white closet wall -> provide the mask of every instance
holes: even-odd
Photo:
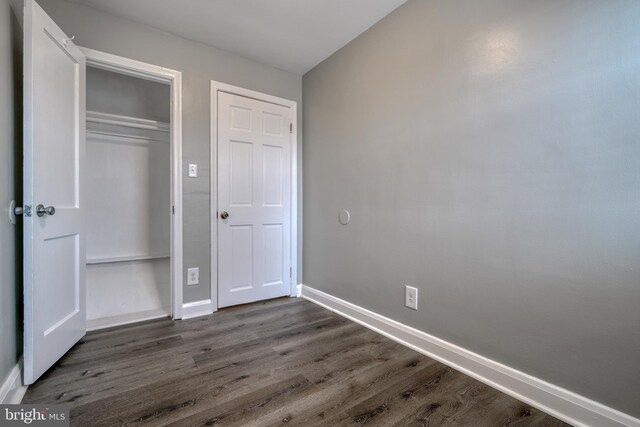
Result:
[[[170,92],[169,85],[99,69],[89,67],[87,71],[87,110],[95,111],[167,123],[170,118]]]
[[[142,319],[170,313],[170,152],[169,113],[170,101],[169,86],[93,68],[89,68],[87,74],[87,175],[88,182],[87,251],[87,316],[90,328],[137,319]]]

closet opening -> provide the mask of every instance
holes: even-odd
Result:
[[[86,73],[86,220],[86,273],[87,331],[158,318],[173,316],[173,281],[175,266],[172,262],[174,242],[173,229],[174,206],[172,136],[172,95],[170,83],[140,77],[87,64]]]

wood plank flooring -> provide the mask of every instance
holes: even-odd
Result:
[[[371,425],[376,426],[557,426],[566,425],[552,417],[450,368],[305,300],[284,298],[221,310],[213,315],[182,321],[163,319],[90,333],[27,391],[23,403],[71,403],[71,420],[73,426],[165,426],[269,426],[284,425],[327,426]]]

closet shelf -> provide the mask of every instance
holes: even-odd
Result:
[[[146,254],[138,255],[116,257],[106,258],[102,258],[86,259],[86,265],[109,264],[114,263],[118,263],[136,261],[148,260],[170,258],[170,254],[161,254],[157,255]]]

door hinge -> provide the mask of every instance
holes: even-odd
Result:
[[[172,205],[172,214],[175,215],[175,207],[176,206]]]
[[[294,124],[290,123],[290,133],[292,133],[293,129],[293,125]]]
[[[290,279],[292,276],[292,267],[290,267]]]

